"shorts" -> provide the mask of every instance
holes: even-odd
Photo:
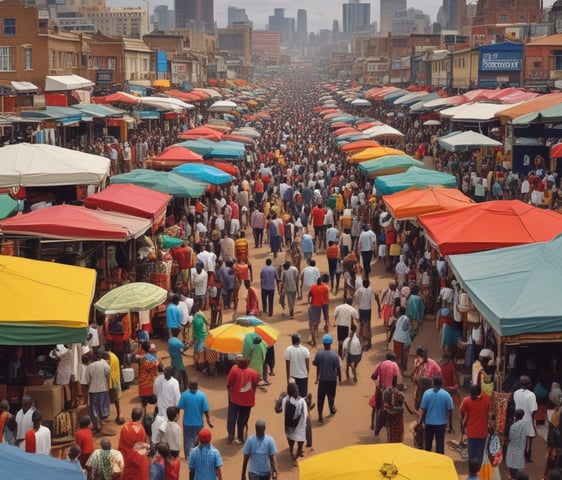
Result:
[[[194,301],[197,302],[202,302],[200,303],[204,304],[206,300],[206,296],[205,294],[203,295],[194,295]]]
[[[109,392],[109,396],[111,404],[112,403],[119,401],[122,392],[120,383],[117,383],[115,387],[110,389]]]
[[[194,343],[194,352],[196,353],[201,352],[205,350],[205,340],[195,340]]]
[[[346,358],[346,361],[347,365],[355,364],[360,362],[362,358],[362,355],[360,354],[356,355],[348,354]]]
[[[310,305],[308,310],[309,318],[309,324],[314,326],[318,326],[319,325],[321,316],[322,308],[321,306],[314,306]]]
[[[157,403],[157,400],[156,395],[152,394],[154,395],[145,396],[141,396],[141,401],[143,406],[147,406],[149,404],[153,405]]]
[[[110,407],[109,394],[108,390],[103,392],[89,393],[90,407],[91,407],[92,417],[97,419],[99,418],[104,419],[110,416]]]
[[[337,338],[338,342],[342,342],[348,337],[349,333],[349,327],[345,326],[339,326],[338,324],[337,329]]]
[[[230,234],[232,235],[237,234],[240,230],[240,223],[239,219],[233,219],[231,220],[230,229]]]

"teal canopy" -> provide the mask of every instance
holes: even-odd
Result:
[[[512,121],[513,125],[526,125],[532,123],[558,123],[562,121],[562,104],[557,104],[550,107],[518,117]]]
[[[376,178],[375,183],[377,195],[387,195],[401,191],[411,187],[422,188],[429,185],[456,188],[457,184],[456,178],[452,175],[436,171],[413,166],[409,168],[406,172],[397,174],[382,176]]]
[[[420,168],[424,168],[424,163],[408,155],[389,155],[359,163],[358,167],[360,172],[361,173],[367,176],[374,176],[401,173],[413,166],[416,166]]]
[[[562,332],[562,311],[556,300],[559,296],[562,282],[562,234],[549,242],[529,244],[476,253],[449,256],[449,264],[456,277],[479,311],[497,333],[502,336],[529,334]]]
[[[200,182],[171,172],[157,171],[146,169],[136,169],[126,173],[112,176],[109,181],[113,184],[127,183],[136,185],[169,194],[175,197],[184,198],[197,198],[204,194],[208,187],[207,183]]]
[[[13,199],[10,195],[6,194],[2,194],[0,197],[0,220],[5,218],[15,211],[18,207],[17,201]]]
[[[231,182],[233,179],[232,175],[228,174],[217,168],[212,166],[200,163],[186,163],[173,169],[173,172],[186,177],[190,177],[200,181],[214,185],[218,185]]]

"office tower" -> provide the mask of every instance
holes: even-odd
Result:
[[[246,12],[245,8],[240,8],[233,6],[228,6],[228,26],[232,26],[232,24],[237,23],[249,23],[250,21]]]
[[[290,44],[293,38],[293,34],[295,33],[295,19],[291,18],[285,17],[285,13],[283,8],[274,8],[274,15],[270,16],[269,15],[268,30],[272,32],[276,32],[280,33],[281,37],[281,44],[286,45]]]
[[[188,26],[191,21],[195,19],[195,0],[174,0],[175,22],[175,28],[184,28]]]
[[[153,24],[157,25],[157,30],[166,32],[175,29],[175,12],[169,9],[167,5],[159,5],[154,8],[153,14],[151,20]]]
[[[360,3],[359,0],[351,0],[346,4],[342,4],[343,18],[343,34],[350,34],[361,29],[370,24],[370,3]]]
[[[214,31],[214,0],[174,0],[175,20],[176,28],[184,28],[190,25],[193,25],[200,29],[210,32]]]
[[[387,35],[392,29],[392,20],[396,12],[407,10],[407,0],[380,0],[380,35]]]

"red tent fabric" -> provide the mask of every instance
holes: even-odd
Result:
[[[150,220],[122,214],[91,210],[83,207],[68,205],[59,205],[57,206],[49,207],[11,218],[0,222],[0,231],[5,234],[11,234],[30,235],[47,238],[100,241],[116,241],[123,242],[141,235],[151,226]]]
[[[206,160],[204,163],[219,169],[226,173],[227,173],[237,178],[240,174],[239,168],[235,165],[224,162],[213,160]]]
[[[200,126],[201,127],[196,127],[192,129],[187,130],[179,135],[179,139],[188,139],[207,138],[218,141],[223,137],[223,133],[216,130],[208,127]]]
[[[159,223],[165,216],[167,206],[172,197],[170,195],[136,185],[128,184],[112,184],[100,192],[88,196],[85,201],[85,207],[92,209],[98,209],[122,213],[139,217],[149,219],[154,223]]]
[[[222,140],[229,141],[233,141],[249,145],[251,145],[255,142],[252,138],[241,136],[243,135],[230,134],[226,134],[220,139]]]
[[[135,96],[125,92],[116,92],[109,95],[97,97],[92,97],[93,104],[94,103],[106,104],[111,103],[120,103],[132,105],[136,105],[139,104],[140,100],[139,98]]]
[[[468,207],[420,216],[418,220],[426,232],[430,242],[437,246],[443,255],[470,253],[530,243],[549,241],[562,232],[562,214],[551,210],[541,209],[517,200],[504,201],[500,200],[476,204]]]
[[[372,147],[377,147],[381,146],[379,142],[372,140],[357,140],[344,145],[341,149],[346,153],[350,153]]]
[[[156,157],[156,159],[161,160],[180,160],[185,162],[192,161],[199,161],[203,160],[203,157],[195,152],[192,151],[185,147],[172,145],[172,146],[166,148],[161,154]]]

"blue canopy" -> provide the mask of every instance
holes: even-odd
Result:
[[[79,463],[72,463],[51,457],[50,456],[24,452],[20,448],[3,443],[0,443],[0,464],[2,472],[2,478],[6,479],[11,478],[21,480],[44,480],[50,478],[60,480],[85,480]]]
[[[375,183],[377,195],[387,195],[401,191],[411,187],[422,188],[429,185],[457,188],[457,181],[455,176],[445,173],[412,166],[406,172],[402,173],[377,177]]]
[[[218,185],[231,182],[233,178],[231,175],[215,167],[200,163],[185,163],[173,169],[172,172],[214,185]]]
[[[449,263],[456,277],[476,307],[496,332],[502,336],[554,333],[562,332],[562,311],[556,300],[560,294],[560,286],[562,282],[562,234],[551,241],[505,248],[483,252],[449,256]]]

